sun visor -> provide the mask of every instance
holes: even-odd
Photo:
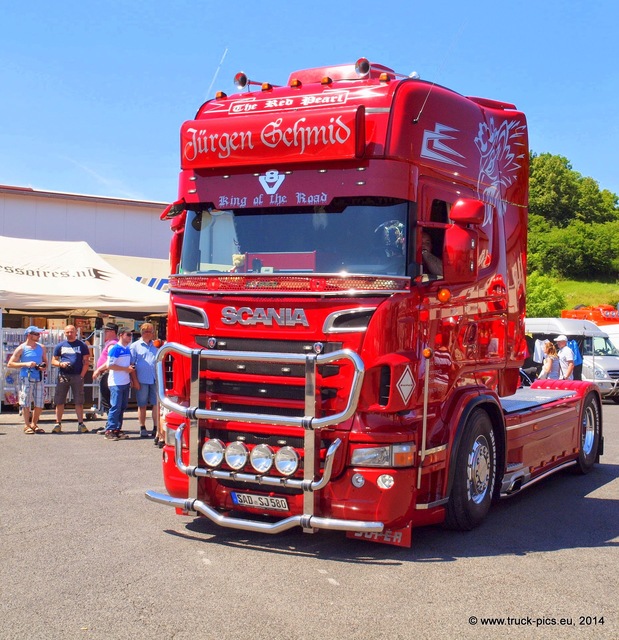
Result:
[[[347,109],[328,109],[322,108],[318,111],[300,113],[296,111],[273,113],[259,113],[232,118],[223,115],[185,122],[181,129],[181,169],[205,169],[266,164],[276,161],[280,164],[331,160],[354,159],[362,156],[365,149],[365,110],[363,106]]]

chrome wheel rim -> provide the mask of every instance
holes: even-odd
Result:
[[[468,478],[468,494],[471,501],[477,504],[481,503],[487,495],[489,487],[491,462],[490,453],[490,448],[485,437],[480,435],[475,440],[468,458],[467,472]]]
[[[596,417],[594,407],[590,405],[586,409],[583,418],[582,447],[583,453],[588,456],[592,452],[595,439],[596,429]]]

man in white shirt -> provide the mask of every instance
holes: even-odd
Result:
[[[571,349],[567,345],[567,337],[564,335],[558,335],[554,341],[557,346],[560,365],[561,379],[566,379],[573,380],[574,360],[574,355]]]
[[[132,373],[136,370],[131,362],[132,358],[130,347],[132,336],[131,329],[123,328],[118,332],[119,342],[111,347],[108,354],[107,368],[109,372],[110,405],[104,437],[108,440],[118,440],[126,437],[122,432],[123,416],[128,404]]]

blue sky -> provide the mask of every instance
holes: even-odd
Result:
[[[617,167],[619,84],[617,37],[619,10],[616,0],[553,0],[420,2],[413,0],[351,1],[211,0],[73,0],[14,2],[0,0],[0,184],[50,190],[169,202],[176,198],[179,163],[179,130],[182,122],[193,117],[200,104],[219,90],[234,93],[233,76],[240,69],[256,80],[282,84],[293,70],[357,60],[361,55],[406,74],[416,70],[422,77],[464,94],[514,102],[528,116],[531,149],[566,156],[575,170],[598,181],[601,187],[619,195],[619,171]]]

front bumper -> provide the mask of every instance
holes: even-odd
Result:
[[[319,529],[365,533],[381,533],[385,523],[377,521],[363,521],[323,517],[308,513],[290,516],[271,523],[247,518],[233,517],[220,512],[200,499],[192,498],[177,498],[150,490],[145,495],[149,500],[185,511],[199,513],[219,526],[249,531],[275,534],[299,526],[309,532]],[[257,483],[272,487],[283,486],[301,489],[305,496],[312,497],[314,493],[326,487],[331,479],[334,457],[342,441],[336,439],[331,445],[326,455],[323,476],[318,480],[306,480],[258,476],[253,474],[233,472],[187,465],[182,461],[182,449],[183,435],[186,425],[182,423],[175,433],[174,449],[175,463],[180,472],[190,477],[198,477],[231,480],[241,483]],[[313,500],[304,500],[304,504],[311,504]]]

